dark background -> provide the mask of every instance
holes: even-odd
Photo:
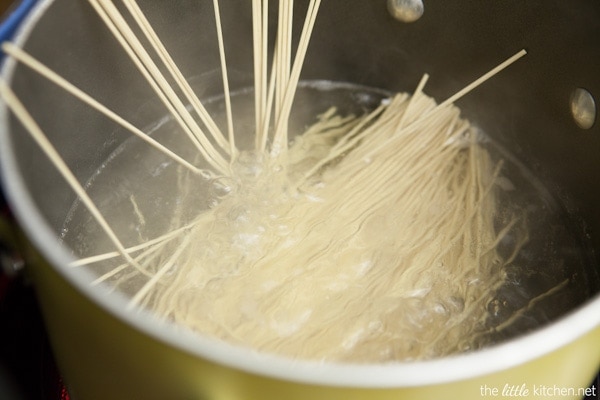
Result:
[[[15,228],[12,219],[4,200],[0,182],[0,344],[0,400],[67,400],[68,398],[53,359],[33,289],[24,272],[13,273],[13,266],[20,264],[18,253],[8,241]],[[19,2],[14,0],[0,0],[0,24]]]

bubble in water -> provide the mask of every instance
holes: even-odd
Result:
[[[249,209],[245,206],[235,206],[237,207],[233,207],[228,213],[227,216],[230,221],[237,223],[246,223],[250,222],[250,213]]]
[[[388,9],[391,15],[396,19],[402,22],[412,22],[416,21],[421,18],[424,12],[424,6],[422,0],[388,0]]]
[[[451,296],[449,300],[449,305],[454,311],[459,313],[463,311],[465,306],[465,302],[463,298],[459,296]]]
[[[240,153],[237,160],[233,167],[235,171],[242,177],[249,178],[255,178],[261,175],[263,171],[264,165],[264,158],[262,154],[256,152],[250,151],[245,151]]]
[[[212,180],[210,191],[212,196],[215,198],[221,199],[229,195],[235,191],[235,182],[230,178],[224,177],[220,177]]]
[[[438,314],[443,315],[444,315],[448,314],[448,310],[446,306],[443,304],[439,302],[438,302],[433,305],[433,311]]]

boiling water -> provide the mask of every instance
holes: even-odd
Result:
[[[476,342],[469,342],[457,351],[464,351],[509,338],[537,327],[562,315],[590,297],[598,282],[590,265],[594,265],[586,246],[585,238],[561,205],[527,169],[490,139],[484,139],[485,146],[496,160],[503,159],[505,163],[496,187],[499,206],[495,218],[499,231],[516,212],[524,215],[524,223],[504,237],[497,250],[508,259],[517,242],[527,236],[527,242],[505,269],[506,281],[487,304],[489,316],[480,330],[485,333]],[[179,228],[228,195],[234,184],[226,179],[207,179],[193,174],[134,138],[125,142],[88,182],[87,190],[125,245],[133,246]],[[389,93],[362,87],[324,82],[310,82],[302,85],[298,93],[290,125],[291,136],[301,133],[333,104],[341,116],[352,113],[361,115],[375,108]],[[112,245],[85,209],[77,202],[73,207],[63,228],[63,240],[79,258],[114,251]],[[237,148],[250,149],[254,144],[253,93],[242,91],[233,96]],[[177,153],[201,166],[203,162],[169,118],[164,118],[147,129],[155,138]],[[148,280],[130,269],[124,269],[104,281],[105,285],[132,297]],[[204,103],[220,126],[225,126],[224,103],[220,97]],[[123,263],[119,258],[92,265],[88,267],[99,277]],[[247,175],[257,175],[256,164],[246,155],[237,168],[247,168]],[[453,304],[444,306],[459,309],[466,299],[455,298]],[[246,246],[252,248],[252,240]]]

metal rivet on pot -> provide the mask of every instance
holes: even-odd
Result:
[[[596,117],[596,108],[595,101],[591,93],[585,89],[581,88],[575,89],[571,95],[570,104],[571,113],[577,125],[582,129],[590,129],[594,124]]]
[[[403,22],[413,22],[419,19],[423,15],[424,11],[424,6],[422,0],[388,0],[388,9],[391,15],[396,19]]]

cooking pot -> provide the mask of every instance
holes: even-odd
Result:
[[[432,75],[426,93],[442,101],[471,80],[524,47],[529,55],[456,104],[490,137],[528,168],[559,201],[569,219],[565,224],[581,232],[583,254],[590,264],[579,304],[540,327],[481,350],[435,360],[362,365],[292,360],[218,342],[161,322],[148,313],[127,311],[125,298],[102,287],[90,287],[88,271],[67,266],[73,258],[58,239],[75,195],[5,106],[0,107],[0,152],[3,183],[9,203],[30,244],[25,251],[60,369],[75,399],[366,399],[520,397],[579,398],[599,389],[587,387],[600,366],[600,299],[597,282],[598,264],[594,257],[600,249],[600,157],[600,128],[595,121],[595,96],[600,96],[600,2],[587,0],[426,1],[423,15],[411,23],[396,18],[385,0],[323,1],[301,79],[340,81],[393,91],[412,91],[423,72]],[[148,126],[164,114],[150,90],[87,1],[45,0],[39,2],[20,27],[14,42],[137,126]],[[128,137],[104,117],[10,58],[5,61],[2,74],[80,180],[85,183]],[[222,93],[213,8],[210,1],[185,0],[170,2],[148,0],[139,3],[182,71],[202,99]],[[232,89],[253,85],[250,2],[221,2]],[[304,14],[307,1],[296,1],[296,17]],[[299,17],[294,29],[298,31],[303,20]]]

